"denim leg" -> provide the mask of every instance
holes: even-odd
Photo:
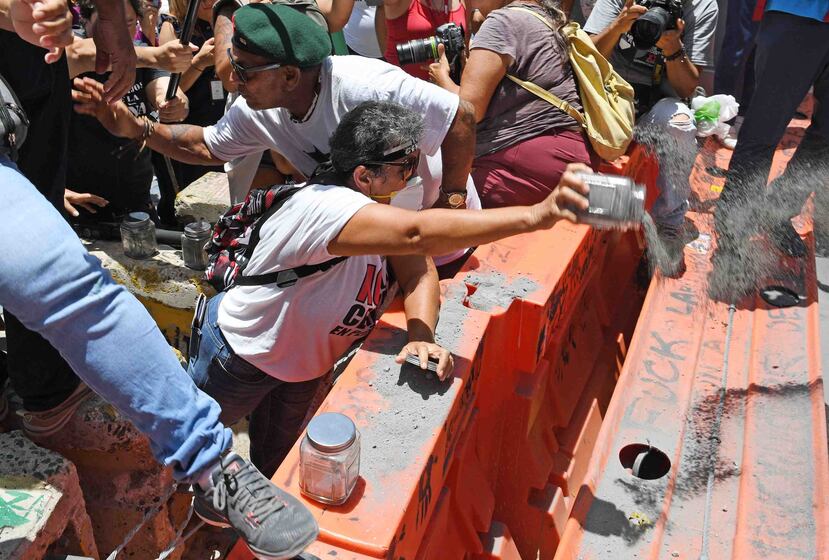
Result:
[[[17,317],[24,326],[39,333],[57,349],[81,379],[97,393],[117,408],[149,438],[155,457],[165,465],[171,465],[177,480],[191,480],[216,463],[231,443],[232,433],[219,423],[219,406],[196,387],[180,366],[176,357],[145,308],[103,269],[99,260],[89,255],[69,225],[7,158],[0,157],[0,183],[3,189],[3,203],[0,207],[0,237],[9,241],[0,255],[0,304]]]
[[[79,385],[80,380],[55,348],[38,333],[28,329],[11,313],[5,310],[4,315],[6,326],[7,352],[7,373],[11,386],[17,395],[22,399],[24,408],[30,411],[43,411],[51,409],[63,403]]]
[[[280,382],[253,411],[250,421],[251,461],[267,478],[272,477],[298,438],[304,419],[321,383],[325,376],[307,381],[294,383],[288,382]]]
[[[223,336],[217,323],[217,313],[220,301],[225,294],[222,293],[211,299],[208,303],[197,357],[191,359],[188,365],[188,372],[198,388],[216,400],[221,408],[220,421],[227,425],[231,425],[251,413],[274,387],[280,384],[279,380],[266,374],[254,366],[235,356]]]
[[[651,210],[651,214],[656,224],[665,227],[675,228],[682,225],[688,208],[688,198],[690,194],[690,186],[689,179],[697,152],[696,135],[693,113],[689,107],[676,98],[663,98],[650,111],[641,117],[637,123],[638,136],[646,138],[643,143],[651,145],[659,163],[659,172],[657,183],[660,193]]]

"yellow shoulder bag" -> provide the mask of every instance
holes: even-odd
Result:
[[[634,91],[631,85],[622,78],[596,48],[588,34],[579,28],[578,23],[572,22],[561,28],[568,45],[568,54],[577,84],[584,113],[578,111],[568,103],[533,83],[509,74],[505,76],[523,88],[565,112],[577,121],[585,131],[595,152],[605,160],[611,161],[624,154],[631,140],[634,123]],[[511,8],[529,13],[554,30],[549,21],[539,14],[529,9],[516,6]]]

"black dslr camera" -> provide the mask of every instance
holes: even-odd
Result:
[[[631,29],[631,35],[637,48],[645,50],[649,49],[655,45],[666,30],[677,29],[676,21],[682,17],[682,0],[637,0],[637,4],[645,7],[649,10],[635,21]]]
[[[396,45],[397,53],[400,65],[435,61],[439,60],[437,45],[443,43],[450,67],[450,76],[456,84],[460,84],[461,66],[461,55],[464,49],[464,30],[454,23],[447,23],[438,27],[434,36],[421,39],[415,39]]]

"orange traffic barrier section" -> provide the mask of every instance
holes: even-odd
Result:
[[[362,435],[360,479],[352,497],[342,506],[330,507],[302,498],[318,519],[321,536],[306,552],[321,558],[380,559],[524,558],[553,553],[559,537],[548,538],[550,526],[562,529],[573,503],[572,492],[558,486],[579,487],[622,362],[643,295],[635,280],[642,244],[634,233],[605,232],[563,223],[549,231],[519,236],[478,248],[455,278],[441,283],[442,305],[436,339],[454,354],[456,362],[454,378],[442,383],[409,366],[396,365],[393,358],[406,341],[405,320],[399,302],[388,309],[322,404],[320,412],[342,412],[354,420]],[[272,480],[299,497],[299,447],[297,443]],[[240,542],[228,558],[252,558]]]
[[[681,279],[656,279],[651,283],[620,379],[608,409],[555,559],[656,558],[746,559],[829,558],[829,455],[823,385],[819,360],[818,309],[812,237],[806,237],[810,252],[806,259],[780,258],[778,269],[771,269],[759,283],[794,295],[784,308],[780,298],[753,294],[735,302],[713,301],[708,294],[708,276],[716,243],[711,214],[691,212],[701,235],[684,250],[688,269]],[[706,211],[722,189],[722,180],[709,176],[711,166],[727,166],[728,155],[709,141],[692,174],[697,209]],[[780,174],[792,152],[790,137],[776,155],[773,174]],[[810,223],[802,217],[797,224],[802,233],[809,233]],[[794,128],[802,128],[807,123],[793,121]]]

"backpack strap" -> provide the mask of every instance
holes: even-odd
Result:
[[[577,110],[572,105],[532,82],[522,80],[510,74],[506,74],[506,77],[523,88],[531,93],[553,105],[573,118],[581,127],[587,127],[584,116]]]
[[[277,287],[281,288],[293,286],[300,279],[316,273],[326,271],[348,258],[344,256],[340,256],[316,265],[304,265],[297,267],[263,274],[237,277],[233,285],[250,286],[264,285],[276,283]]]
[[[579,123],[583,127],[587,126],[584,116],[567,102],[558,97],[530,81],[525,81],[510,74],[506,74],[506,77],[526,90],[556,107],[567,114]],[[518,6],[512,6],[508,9],[518,10],[528,13],[546,25],[551,31],[555,32],[555,30],[548,20],[541,15],[530,9]]]
[[[319,272],[324,272],[343,261],[348,257],[342,256],[314,265],[302,265],[298,267],[261,274],[245,276],[243,268],[233,282],[233,286],[256,286],[276,283],[277,287],[281,288],[293,286],[300,279]],[[245,253],[248,259],[252,257],[253,251],[260,240],[260,230],[264,223],[284,206],[288,199],[305,186],[292,185],[278,191],[272,204],[257,221],[253,228]]]

